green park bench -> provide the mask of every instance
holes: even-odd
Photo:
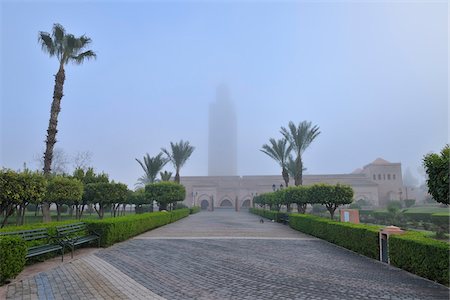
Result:
[[[285,225],[289,224],[289,215],[287,214],[280,214],[279,217],[279,222],[284,224]]]
[[[28,258],[52,252],[57,251],[61,251],[61,257],[63,262],[64,254],[64,247],[62,243],[55,237],[48,234],[48,228],[41,228],[39,229],[28,230],[9,232],[0,232],[0,236],[18,236],[24,240],[30,242],[40,240],[45,240],[45,244],[33,246],[27,248],[27,253],[26,258]]]
[[[72,259],[75,247],[82,244],[90,243],[94,241],[98,241],[98,247],[100,247],[100,235],[94,232],[90,234],[85,223],[72,223],[74,224],[69,224],[56,227],[57,233],[63,244],[69,246],[71,249],[71,255]]]

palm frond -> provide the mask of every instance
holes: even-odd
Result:
[[[160,149],[168,156],[169,159],[172,163],[175,169],[178,170],[183,166],[192,154],[195,149],[195,147],[191,146],[188,141],[184,141],[182,140],[178,143],[174,143],[172,142],[170,143],[171,147],[171,152],[164,148]]]
[[[82,64],[85,60],[94,59],[96,58],[96,54],[91,50],[89,50],[87,51],[82,53],[76,56],[71,56],[71,60],[75,63],[78,64]]]
[[[54,43],[49,33],[40,31],[38,37],[38,41],[41,45],[42,50],[45,52],[49,53],[49,56],[51,56],[55,55],[56,49],[54,45]]]
[[[168,161],[167,159],[163,157],[163,153],[160,153],[154,157],[150,157],[148,153],[144,156],[143,160],[143,162],[138,159],[135,160],[141,165],[141,166],[144,171],[145,175],[141,177],[144,181],[142,182],[148,183],[152,183],[155,181],[156,177],[161,170]]]

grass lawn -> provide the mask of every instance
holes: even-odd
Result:
[[[450,211],[448,207],[446,208],[434,206],[433,207],[429,206],[431,207],[412,207],[405,210],[404,211],[404,212],[413,213],[449,213]]]

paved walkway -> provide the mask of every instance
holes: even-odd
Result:
[[[449,289],[445,287],[359,255],[312,237],[297,232],[284,225],[270,222],[259,223],[259,218],[244,212],[217,210],[213,212],[203,212],[139,236],[133,239],[61,265],[51,270],[29,277],[8,286],[7,299],[449,299]]]

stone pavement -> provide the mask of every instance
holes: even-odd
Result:
[[[25,278],[8,286],[7,299],[294,299],[449,299],[449,289],[406,272],[356,254],[321,240],[297,232],[284,225],[268,222],[261,224],[256,216],[243,212],[217,210],[213,212],[202,212],[177,222],[146,233],[135,238],[61,265],[51,270]]]

